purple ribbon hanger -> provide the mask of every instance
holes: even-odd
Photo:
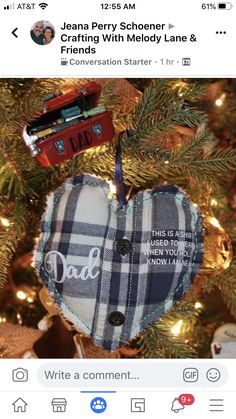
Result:
[[[122,164],[121,149],[120,142],[117,147],[115,158],[115,169],[114,180],[115,182],[117,199],[119,204],[119,208],[123,208],[127,203],[127,201],[125,195],[125,189],[123,179]]]

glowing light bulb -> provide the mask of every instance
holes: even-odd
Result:
[[[39,236],[35,238],[35,244],[37,245],[39,243],[40,237],[41,236]]]
[[[217,206],[218,204],[217,200],[213,198],[211,200],[211,206]]]
[[[222,99],[220,98],[218,98],[215,102],[215,103],[217,107],[221,107],[223,103]]]
[[[184,81],[179,81],[174,84],[174,88],[179,88],[177,87],[183,88],[187,85],[186,84]]]
[[[201,302],[196,302],[194,306],[196,310],[197,309],[198,311],[198,309],[202,309],[203,307],[203,306]]]
[[[215,104],[217,107],[221,107],[223,104],[226,96],[224,92],[220,97],[216,99]]]
[[[22,300],[22,301],[26,299],[27,297],[27,296],[24,291],[18,290],[20,291],[17,291],[16,295],[18,299]]]
[[[20,313],[17,313],[17,317],[16,315],[18,322],[18,324],[22,325],[22,319]]]
[[[9,227],[10,225],[10,221],[6,218],[2,217],[0,218],[1,224],[5,227]]]
[[[210,220],[210,222],[214,227],[221,228],[219,221],[214,217],[211,217]]]
[[[6,317],[4,316],[0,316],[0,323],[6,323],[7,321]]]
[[[32,303],[34,302],[32,301],[34,301],[32,297],[27,297],[27,302]]]
[[[177,336],[181,333],[181,329],[183,325],[183,320],[179,320],[171,329],[171,333],[175,336]]]

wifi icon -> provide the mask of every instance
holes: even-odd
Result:
[[[47,9],[45,8],[49,5],[46,3],[41,3],[40,2],[39,7],[41,7],[42,10]]]

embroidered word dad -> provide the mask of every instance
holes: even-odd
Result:
[[[84,281],[88,279],[95,279],[99,273],[99,268],[95,269],[97,266],[100,259],[100,248],[95,247],[90,250],[88,258],[88,265],[83,267],[79,273],[76,267],[72,265],[68,265],[66,259],[63,254],[55,250],[49,251],[45,256],[44,263],[44,267],[48,274],[50,274],[50,278],[54,281],[58,283],[63,283],[67,279],[80,279]],[[62,267],[62,274],[60,268],[60,274],[61,278],[58,278],[58,266]]]

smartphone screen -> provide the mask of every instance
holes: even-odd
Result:
[[[178,412],[180,417],[230,419],[234,408],[236,363],[236,112],[235,2],[169,1],[162,2],[134,0],[106,3],[96,0],[85,2],[48,0],[40,3],[1,2],[0,133],[0,384],[2,418],[92,418],[99,414],[105,418],[172,419]]]

